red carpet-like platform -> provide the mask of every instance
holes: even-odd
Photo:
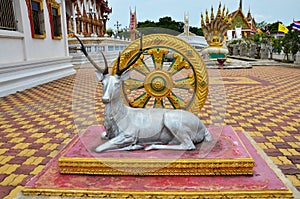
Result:
[[[104,130],[104,126],[91,126],[82,134],[74,139],[68,146],[66,152],[62,153],[59,160],[60,173],[77,174],[90,174],[113,175],[253,175],[254,162],[251,156],[238,136],[230,126],[218,127],[209,127],[213,140],[212,142],[205,142],[198,144],[196,150],[189,151],[167,150],[155,150],[147,151],[143,150],[127,151],[116,151],[100,153],[95,152],[95,147],[104,142],[100,138],[101,134]]]
[[[69,145],[56,157],[46,166],[44,170],[31,180],[23,190],[23,194],[28,195],[44,195],[80,197],[106,197],[113,198],[138,197],[142,198],[147,197],[168,197],[172,196],[189,197],[207,196],[214,197],[232,197],[230,198],[243,197],[272,198],[292,198],[292,193],[289,189],[266,162],[248,139],[242,132],[238,131],[237,135],[255,161],[253,175],[223,176],[201,176],[197,175],[179,176],[171,175],[159,176],[111,175],[87,175],[61,174],[58,164],[58,159],[70,149],[71,145]]]

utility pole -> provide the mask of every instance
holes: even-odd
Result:
[[[117,29],[117,35],[119,32],[119,28],[121,25],[118,20],[115,25],[114,23],[114,25]]]

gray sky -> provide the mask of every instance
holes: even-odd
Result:
[[[129,20],[130,6],[133,11],[136,6],[137,16],[137,21],[141,22],[148,20],[157,22],[161,17],[168,16],[172,17],[173,20],[183,22],[185,12],[189,12],[189,18],[190,26],[201,27],[200,22],[200,13],[204,14],[206,9],[210,9],[213,4],[215,10],[220,2],[228,8],[230,13],[238,9],[240,0],[208,0],[204,1],[190,0],[108,0],[109,7],[112,7],[112,12],[109,16],[110,19],[107,25],[108,28],[116,29],[115,25],[117,21],[121,24],[121,28],[129,27]],[[257,22],[265,21],[268,23],[272,23],[278,21],[282,21],[284,25],[289,26],[293,21],[293,19],[300,21],[300,0],[243,0],[243,11],[245,15],[248,13],[249,7],[253,16]]]

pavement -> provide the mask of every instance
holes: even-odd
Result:
[[[88,126],[103,124],[103,110],[104,106],[101,102],[101,86],[97,82],[92,68],[85,67],[78,70],[76,75],[70,76],[20,92],[0,98],[0,198],[14,198],[31,178],[40,172],[45,166],[76,134],[85,130]],[[230,125],[236,130],[246,131],[298,190],[300,190],[300,86],[300,69],[292,67],[267,65],[269,66],[256,66],[246,69],[208,69],[211,89],[222,87],[224,91],[223,96],[217,96],[218,92],[210,91],[211,93],[203,108],[199,114],[203,122],[207,125],[214,125],[216,121],[221,125]]]

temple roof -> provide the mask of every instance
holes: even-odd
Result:
[[[239,27],[242,26],[242,29],[250,29],[254,31],[256,31],[256,23],[254,19],[251,14],[250,9],[250,7],[248,11],[247,16],[247,18],[244,14],[242,10],[242,0],[240,0],[239,6],[237,10],[229,14],[229,17],[232,18],[232,22],[231,29],[235,29],[235,27]]]

